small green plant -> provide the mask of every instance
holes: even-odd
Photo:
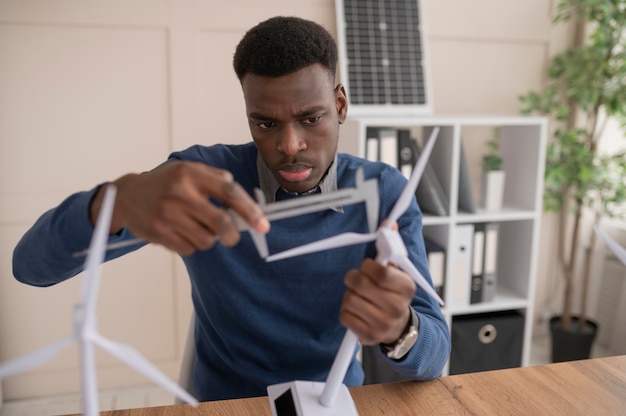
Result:
[[[499,152],[500,138],[500,130],[497,126],[494,130],[494,135],[492,139],[487,142],[488,151],[483,157],[483,171],[487,172],[490,171],[498,171],[502,170],[503,160]]]

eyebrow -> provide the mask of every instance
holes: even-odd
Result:
[[[304,118],[313,114],[326,110],[325,106],[316,106],[306,109],[295,114],[295,118]],[[261,114],[262,113],[253,112],[248,114],[248,117],[253,119],[267,121],[276,121],[276,119],[272,117]]]
[[[269,121],[274,121],[275,119],[271,117],[258,113],[254,112],[248,114],[248,117],[253,119]]]
[[[314,114],[326,110],[326,108],[322,106],[315,106],[308,109],[302,111],[296,114],[297,119],[298,118],[303,118]]]

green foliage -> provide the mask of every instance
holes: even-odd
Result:
[[[626,201],[626,152],[621,152],[611,155],[602,156],[596,159],[596,170],[598,175],[594,180],[595,185],[588,191],[592,194],[589,200],[592,201],[597,200],[601,204],[598,208],[601,213],[610,217],[615,217],[622,218],[626,217],[626,204],[623,203]]]
[[[554,23],[576,19],[578,34],[586,33],[585,40],[554,57],[548,70],[548,80],[542,91],[531,91],[520,97],[522,114],[536,113],[548,116],[555,122],[553,139],[547,145],[544,190],[544,210],[559,213],[557,262],[565,282],[560,326],[565,329],[570,328],[572,313],[575,276],[575,269],[581,264],[583,286],[580,290],[580,332],[584,326],[591,256],[595,239],[592,231],[582,232],[580,228],[586,225],[582,215],[584,208],[592,212],[593,224],[598,224],[603,217],[624,217],[626,213],[626,152],[621,150],[612,154],[603,154],[598,151],[606,120],[615,118],[626,130],[626,0],[560,0]],[[588,246],[580,263],[577,258],[581,246]]]
[[[586,205],[599,204],[607,215],[619,215],[621,205],[626,204],[626,198],[620,191],[624,184],[626,171],[623,164],[607,162],[616,156],[601,156],[596,153],[601,130],[596,126],[603,113],[618,120],[622,126],[626,128],[626,0],[562,0],[558,6],[558,13],[553,22],[580,18],[588,20],[592,30],[584,45],[570,48],[554,58],[548,70],[548,83],[542,91],[531,91],[520,97],[523,115],[535,113],[551,116],[556,122],[567,122],[574,112],[580,112],[586,117],[587,125],[586,129],[572,128],[565,130],[555,129],[554,140],[548,145],[545,178],[544,209],[557,212],[569,197],[575,202],[573,208],[576,212]],[[621,166],[622,178],[616,176]],[[609,176],[609,165],[613,173]]]
[[[497,126],[494,130],[494,135],[492,139],[487,142],[488,151],[483,157],[483,171],[498,171],[502,170],[503,160],[499,152],[500,129]]]
[[[582,200],[587,190],[592,186],[591,181],[594,176],[594,156],[580,138],[587,133],[580,129],[572,129],[567,131],[555,130],[555,140],[547,147],[544,189],[544,207],[546,211],[558,212],[565,202],[565,198],[570,197],[576,200]]]

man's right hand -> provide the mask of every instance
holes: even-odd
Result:
[[[233,209],[258,232],[268,233],[270,226],[260,207],[233,178],[229,172],[196,162],[180,161],[173,161],[160,166],[151,171],[140,174],[128,174],[112,182],[117,188],[117,194],[110,232],[114,234],[126,227],[137,237],[152,243],[160,244],[182,255],[189,255],[198,250],[206,250],[213,246],[217,237],[224,246],[233,246],[239,241],[240,235],[230,215],[222,208],[215,206],[209,200],[209,196],[221,201],[225,206]],[[97,219],[106,185],[99,190],[91,204],[90,213],[92,224]]]

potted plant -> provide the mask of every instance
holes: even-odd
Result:
[[[623,208],[626,201],[626,155],[622,148],[609,154],[602,150],[601,141],[607,122],[612,118],[619,121],[623,129],[626,125],[626,0],[562,0],[558,5],[554,23],[571,20],[575,23],[575,41],[573,46],[554,58],[548,70],[548,81],[540,92],[531,91],[520,97],[523,114],[538,113],[551,116],[553,123],[553,139],[547,147],[545,173],[544,210],[558,214],[558,259],[559,271],[563,278],[562,309],[559,316],[551,320],[553,362],[588,358],[597,326],[587,318],[587,297],[590,280],[590,266],[596,235],[589,230],[604,217],[611,217],[624,214]],[[577,316],[573,313],[575,293],[579,295]],[[576,351],[575,342],[582,337],[581,349]],[[561,346],[561,337],[567,345]]]
[[[488,152],[484,155],[482,160],[483,174],[483,207],[488,210],[496,210],[502,208],[502,203],[505,180],[505,173],[502,167],[503,160],[499,152],[500,129],[496,126],[492,139],[487,142]]]

